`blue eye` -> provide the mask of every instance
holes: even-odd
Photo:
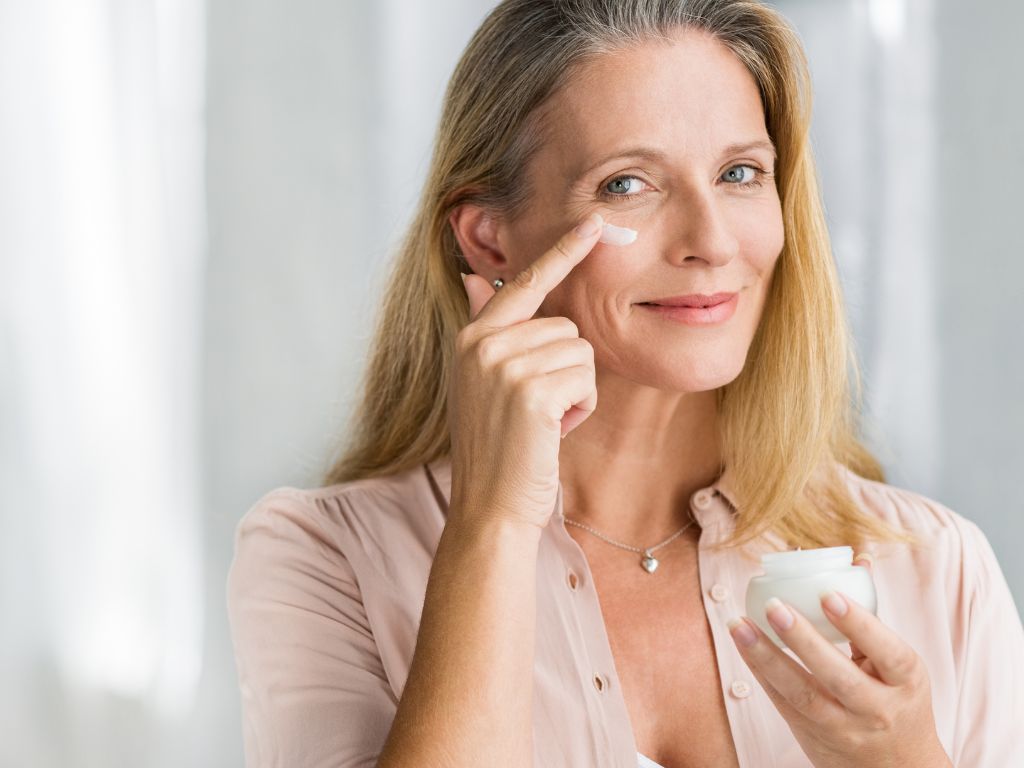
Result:
[[[762,186],[764,182],[764,177],[769,176],[770,174],[755,166],[744,164],[739,164],[727,170],[723,176],[724,177],[732,176],[732,180],[736,180],[737,176],[734,172],[738,169],[747,169],[752,171],[752,178],[747,181],[742,181],[733,185],[745,188]]]
[[[610,201],[616,201],[629,200],[634,201],[645,197],[649,191],[641,188],[649,186],[638,177],[631,175],[622,175],[607,182],[598,193],[600,197]]]
[[[624,194],[634,190],[638,190],[640,186],[644,184],[638,177],[634,176],[625,175],[614,178],[606,184],[602,190],[602,194],[608,197],[638,197],[644,193],[640,191],[636,191],[631,194]]]

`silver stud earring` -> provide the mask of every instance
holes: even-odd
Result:
[[[496,278],[493,282],[495,289],[499,289],[503,286],[504,282],[501,278]]]

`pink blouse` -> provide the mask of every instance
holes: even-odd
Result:
[[[446,458],[400,474],[308,490],[285,487],[269,492],[246,513],[236,528],[234,558],[227,581],[227,601],[242,698],[244,744],[248,768],[279,766],[293,768],[374,766],[390,728],[409,671],[432,560],[442,532],[450,491],[451,464]],[[880,620],[918,651],[929,671],[937,732],[948,755],[959,768],[1024,768],[1024,628],[1002,571],[986,537],[975,524],[938,503],[913,492],[862,478],[844,469],[851,492],[865,510],[912,531],[928,545],[919,551],[888,542],[871,546]],[[561,486],[554,513],[538,545],[537,633],[533,705],[535,765],[610,768],[637,767],[638,753],[587,559],[564,525]],[[698,553],[704,607],[711,628],[731,731],[741,768],[804,768],[812,765],[737,650],[725,622],[743,613],[747,581],[761,572],[759,562],[743,550],[708,551],[733,528],[736,503],[726,474],[691,497],[691,510],[701,529]],[[760,551],[781,550],[782,542],[769,533]]]

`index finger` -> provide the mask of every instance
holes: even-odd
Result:
[[[837,629],[862,651],[872,662],[881,680],[890,685],[901,685],[916,677],[920,670],[919,658],[913,648],[894,631],[883,623],[872,611],[844,593],[837,592],[840,601],[848,607],[842,617],[828,610],[825,614]]]
[[[504,327],[531,319],[536,313],[544,299],[594,247],[602,230],[603,218],[596,212],[583,219],[572,231],[566,233],[549,249],[502,287],[484,306],[476,316],[490,325]]]

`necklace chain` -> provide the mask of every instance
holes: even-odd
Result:
[[[605,541],[621,548],[640,553],[652,553],[653,551],[666,545],[683,533],[696,520],[692,520],[664,541],[652,547],[645,548],[641,548],[620,543],[609,538],[592,528],[584,524],[579,523],[568,518],[564,518],[565,522],[587,530]]]
[[[689,522],[684,525],[671,536],[663,542],[643,549],[609,539],[601,532],[587,525],[568,518],[562,513],[562,519],[566,522],[589,531],[598,538],[621,549],[626,549],[632,552],[639,552],[644,555],[640,560],[640,566],[649,573],[653,573],[657,569],[658,563],[657,559],[653,554],[654,550],[659,549],[672,542],[678,537],[691,525],[696,522],[691,514]]]

